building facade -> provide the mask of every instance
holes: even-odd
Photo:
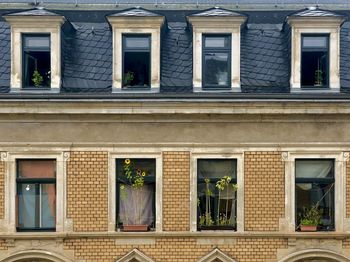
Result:
[[[350,7],[347,1],[306,8],[302,4],[278,5],[271,3],[246,5],[224,4],[219,8],[204,3],[167,4],[148,4],[136,0],[131,4],[106,4],[89,2],[73,5],[53,1],[29,8],[25,3],[0,3],[0,262],[181,262],[255,262],[350,261],[350,67],[347,62],[350,58]],[[317,227],[304,229],[304,225]]]

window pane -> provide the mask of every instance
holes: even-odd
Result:
[[[18,172],[18,177],[21,178],[55,178],[56,174],[56,161],[54,160],[18,160],[18,166],[17,164]]]
[[[137,49],[140,48],[145,49],[149,49],[150,47],[150,38],[148,37],[137,37],[125,36],[125,47],[128,48],[133,48]]]
[[[48,36],[25,36],[24,39],[24,46],[27,48],[49,48],[50,46],[50,37]]]
[[[41,210],[41,224],[40,226],[44,228],[54,228],[56,223],[55,224],[56,210],[56,189],[55,184],[42,184],[40,185],[41,189],[40,191],[41,195],[40,199],[41,203],[40,202]]]
[[[314,51],[310,52],[302,52],[302,56],[301,77],[301,82],[302,86],[309,86],[320,87],[327,86],[328,82],[328,52],[324,51]]]
[[[224,36],[205,36],[205,41],[204,46],[207,48],[222,48],[229,47],[229,38]]]
[[[333,160],[298,160],[295,162],[296,174],[296,178],[334,178],[333,165],[334,164]]]
[[[228,159],[202,159],[198,160],[198,177],[201,178],[217,178],[217,179],[221,178],[225,176],[229,176],[233,179],[237,178],[236,177],[236,160]]]
[[[35,222],[36,214],[36,200],[37,196],[36,195],[35,184],[21,184],[18,188],[18,223],[19,227],[26,228],[35,228],[36,226],[36,220]]]
[[[229,86],[229,71],[228,73],[229,65],[229,54],[227,53],[206,53],[204,59],[204,67],[205,67],[204,71],[205,73],[204,78],[204,82],[205,86]]]
[[[311,207],[316,206],[321,212],[321,220],[320,225],[318,225],[319,230],[334,230],[334,183],[327,184],[317,183],[296,183],[296,225],[298,226],[302,218],[304,218],[306,213]]]
[[[150,52],[124,52],[124,64],[123,87],[150,87]]]
[[[45,87],[50,87],[51,83],[51,57],[49,51],[25,51],[23,56],[24,70],[23,78],[24,83],[24,87],[38,87],[36,88]]]
[[[303,42],[302,44],[304,48],[327,48],[328,37],[324,36],[303,36],[302,38]]]

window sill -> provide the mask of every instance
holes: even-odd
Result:
[[[241,92],[241,88],[239,87],[232,87],[226,88],[228,87],[222,88],[218,88],[220,87],[214,88],[193,87],[193,92],[198,93],[237,93]]]
[[[320,87],[302,87],[300,88],[292,88],[290,89],[291,93],[318,93],[316,94],[323,93],[339,93],[341,88]]]
[[[118,88],[112,87],[112,93],[129,93],[159,93],[159,90],[161,90],[157,87],[142,87]]]
[[[60,89],[58,88],[11,88],[10,91],[12,93],[20,93],[31,94],[54,93],[59,93],[60,91]]]

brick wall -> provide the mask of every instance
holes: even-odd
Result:
[[[190,191],[190,156],[189,152],[164,152],[163,155],[163,231],[188,231],[189,229]]]
[[[64,243],[66,249],[73,250],[77,260],[84,260],[87,262],[111,262],[125,255],[135,248],[136,248],[155,261],[170,262],[192,262],[197,261],[209,253],[217,247],[223,252],[234,259],[238,262],[256,262],[277,261],[276,255],[278,249],[282,249],[287,247],[287,241],[282,239],[274,238],[263,239],[263,238],[248,239],[248,238],[237,239],[236,243],[232,245],[201,245],[197,244],[195,239],[191,238],[157,238],[155,244],[151,245],[117,245],[113,239],[84,239],[68,240]]]
[[[67,214],[69,218],[73,219],[73,231],[106,231],[108,228],[108,152],[71,152],[70,158],[68,162],[67,177]]]
[[[2,161],[0,161],[0,219],[3,219],[4,217],[4,204],[5,195],[4,197],[5,192],[4,191],[4,183],[5,167],[5,163]]]
[[[284,187],[284,163],[281,158],[281,152],[245,152],[245,163],[244,167],[245,171],[245,224],[245,230],[250,231],[279,231],[279,218],[284,217],[284,206],[285,202]]]

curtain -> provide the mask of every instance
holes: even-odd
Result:
[[[123,185],[125,189],[120,189],[119,208],[119,217],[120,221],[124,224],[136,224],[151,225],[154,220],[153,201],[154,202],[154,185],[145,185],[139,189],[135,189],[131,186],[127,185]]]
[[[198,163],[198,176],[203,178],[221,178],[224,176],[229,176],[233,178],[236,178],[236,165],[234,161],[232,160],[199,160]]]
[[[22,184],[20,187],[21,194],[18,195],[18,223],[20,227],[29,228],[34,228],[35,226],[35,209],[36,197],[37,197],[35,193],[35,184]]]

